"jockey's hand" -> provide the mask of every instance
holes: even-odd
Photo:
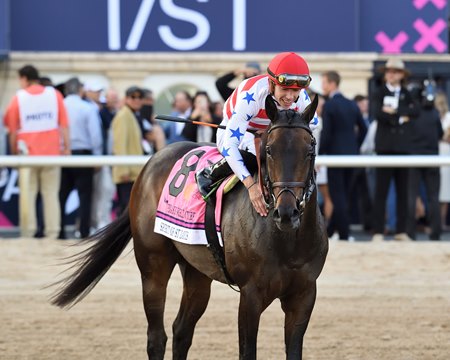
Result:
[[[249,197],[256,211],[262,216],[267,216],[268,212],[267,211],[266,205],[264,201],[263,195],[260,188],[259,184],[255,182],[254,181],[251,177],[247,177],[249,178],[245,179],[244,184],[248,190],[249,194]]]

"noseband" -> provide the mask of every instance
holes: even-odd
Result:
[[[308,132],[311,138],[311,145],[306,158],[310,158],[310,166],[305,181],[272,182],[267,168],[266,161],[264,161],[265,173],[265,183],[269,193],[269,199],[265,199],[268,206],[273,208],[282,193],[287,192],[291,194],[295,199],[297,208],[300,212],[300,217],[302,214],[305,206],[315,189],[315,173],[314,168],[316,152],[315,149],[316,141],[309,126],[302,124],[295,124],[290,123],[286,124],[276,124],[268,128],[266,140],[269,134],[274,130],[281,128],[300,128]],[[301,198],[297,197],[293,189],[298,187],[303,189]],[[268,153],[268,146],[265,146],[265,151],[260,153],[264,155],[264,160],[266,160]],[[275,197],[274,190],[276,188],[282,188]]]

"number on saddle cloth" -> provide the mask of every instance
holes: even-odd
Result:
[[[178,171],[173,177],[171,182],[169,186],[169,194],[175,197],[179,195],[184,189],[189,176],[190,172],[196,171],[197,165],[201,158],[207,151],[199,149],[198,150],[194,150],[187,154],[183,159],[182,165]],[[195,156],[197,160],[188,166],[189,161]],[[183,176],[181,183],[177,184],[181,176]]]

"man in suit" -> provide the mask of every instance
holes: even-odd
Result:
[[[330,155],[354,155],[359,154],[359,148],[366,133],[367,129],[361,113],[355,102],[344,97],[339,90],[340,80],[340,75],[334,71],[328,71],[322,74],[322,87],[323,95],[328,98],[323,108],[322,116],[323,124],[320,143],[319,154]],[[349,204],[350,186],[352,179],[352,169],[348,168],[328,168],[328,183],[330,195],[334,206],[332,215],[327,229],[329,238],[338,230],[340,240],[348,240],[349,235],[350,219]]]
[[[397,58],[390,58],[382,69],[384,76],[384,84],[374,96],[373,101],[374,117],[378,123],[375,141],[375,152],[380,155],[404,155],[412,153],[411,123],[419,115],[420,109],[418,105],[404,85],[404,79],[410,73],[406,70],[404,62]],[[397,218],[394,240],[401,241],[411,240],[406,233],[408,169],[403,167],[376,168],[376,181],[374,211],[373,217],[374,223],[374,232],[373,241],[384,241],[385,209],[391,179],[395,181]]]

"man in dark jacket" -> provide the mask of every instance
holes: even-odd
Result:
[[[380,155],[405,155],[411,153],[411,124],[419,113],[418,104],[413,99],[410,93],[403,84],[405,78],[409,73],[400,59],[394,58],[388,60],[383,68],[385,83],[373,97],[374,118],[379,122],[375,139],[375,152]],[[396,167],[377,168],[376,175],[375,198],[373,220],[375,233],[372,239],[374,241],[383,241],[384,237],[385,213],[386,201],[391,180],[394,179],[397,198],[396,211],[397,215],[396,232],[394,239],[400,241],[410,240],[406,232],[407,196],[408,168]]]
[[[414,240],[416,236],[416,201],[419,196],[421,181],[425,186],[425,191],[427,222],[430,226],[431,230],[429,237],[432,240],[439,240],[441,232],[439,196],[440,182],[440,171],[439,167],[412,168],[409,170],[408,185],[408,202],[407,233]],[[421,109],[420,114],[411,125],[412,154],[423,155],[438,155],[439,151],[439,141],[443,135],[443,131],[438,111],[434,108],[434,88],[429,80],[426,80],[424,86],[416,87],[411,91],[415,98],[417,98],[421,105]]]
[[[321,136],[319,154],[334,155],[355,155],[359,154],[359,149],[367,130],[366,126],[361,113],[355,102],[344,97],[339,91],[340,77],[338,73],[334,71],[329,71],[322,74],[322,85],[323,95],[329,98],[324,105],[322,115],[323,125]],[[350,223],[349,199],[350,195],[350,186],[352,179],[352,168],[328,168],[328,185],[331,198],[333,205],[333,212],[327,230],[330,238],[337,229],[340,240],[348,240]]]

